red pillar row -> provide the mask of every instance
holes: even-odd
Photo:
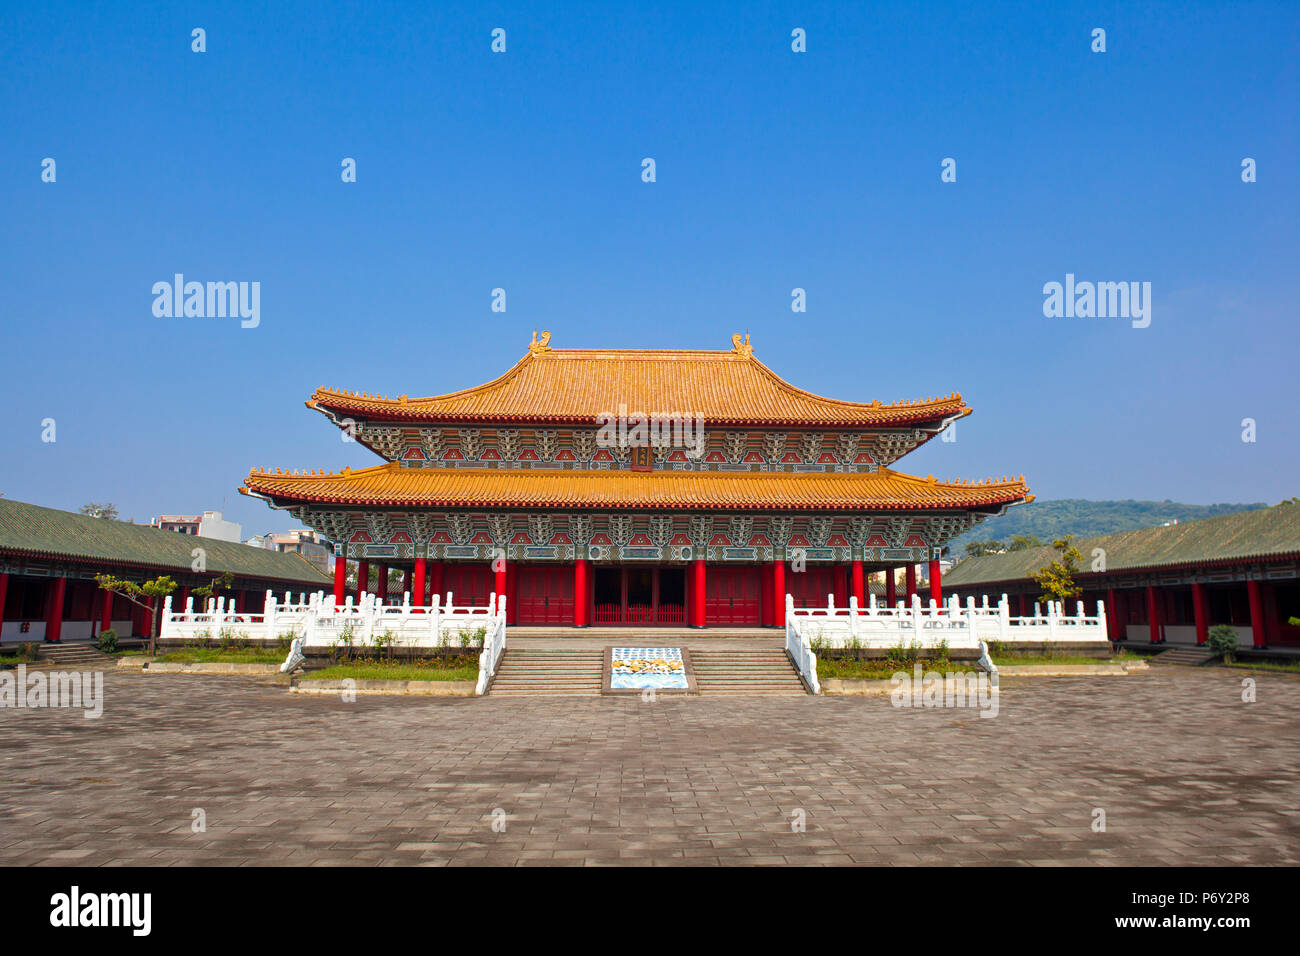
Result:
[[[589,627],[589,606],[588,595],[589,563],[587,559],[578,558],[575,562],[574,571],[574,618],[573,622],[575,627]]]
[[[1160,612],[1157,587],[1149,584],[1146,589],[1147,597],[1147,609],[1149,625],[1150,643],[1159,643],[1161,639]]]
[[[929,563],[930,596],[938,605],[942,605],[943,596],[942,589],[940,562],[936,559],[932,559]]]
[[[1267,643],[1267,635],[1260,582],[1252,579],[1247,581],[1247,590],[1253,639],[1253,646],[1258,647],[1265,647]]]
[[[6,600],[9,575],[7,572],[0,572],[0,632],[3,629],[5,604]]]
[[[426,590],[426,557],[416,557],[412,576],[411,597],[412,606],[422,607],[427,605]]]
[[[336,605],[341,605],[345,600],[347,556],[345,547],[341,554],[335,558],[334,570],[333,593],[334,600]]]
[[[61,631],[63,608],[66,591],[66,578],[58,577],[53,582],[50,593],[47,599],[45,637],[46,641],[57,643],[61,641]]]
[[[1207,612],[1206,589],[1203,583],[1196,582],[1192,584],[1193,592],[1193,605],[1196,634],[1196,641],[1198,645],[1206,644],[1208,640],[1208,617]]]
[[[1117,589],[1111,588],[1106,591],[1106,607],[1108,631],[1107,635],[1108,639],[1113,641],[1125,639],[1121,630],[1120,617],[1118,609]]]
[[[691,593],[690,610],[690,627],[705,628],[705,608],[706,576],[705,563],[703,559],[693,561],[691,565],[690,588]]]
[[[111,629],[112,625],[112,614],[114,597],[112,592],[104,589],[101,594],[101,621],[100,632]]]

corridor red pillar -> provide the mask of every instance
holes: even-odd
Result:
[[[890,567],[885,570],[886,600],[888,606],[892,608],[895,606],[897,598],[896,591],[896,568]]]
[[[1263,610],[1263,605],[1260,582],[1252,579],[1247,581],[1247,589],[1253,639],[1253,646],[1258,647],[1265,647],[1267,643],[1267,633]]]
[[[917,583],[916,566],[913,564],[907,564],[905,574],[906,600],[908,606],[911,606],[913,597],[917,594]]]
[[[359,560],[357,564],[357,575],[356,596],[359,601],[361,593],[369,591],[369,576],[370,566],[368,560]]]
[[[101,593],[101,621],[100,632],[112,629],[113,592],[104,589]]]
[[[341,605],[345,599],[347,556],[347,550],[345,545],[335,560],[334,568],[333,597],[336,605]]]
[[[66,593],[66,578],[59,577],[54,579],[47,602],[47,608],[45,634],[45,640],[56,643],[61,641],[61,629],[64,601]]]
[[[376,576],[377,580],[375,592],[382,600],[387,601],[388,597],[388,567],[383,565],[378,565],[376,569]]]
[[[578,627],[589,627],[589,564],[587,559],[579,558],[574,561],[574,583],[573,626]]]
[[[499,598],[508,596],[507,583],[507,563],[504,557],[493,560],[494,580],[494,585],[493,589]],[[509,613],[509,601],[507,601],[507,613]]]
[[[1150,643],[1159,643],[1161,639],[1160,616],[1161,618],[1157,588],[1149,584],[1146,589],[1147,595],[1147,609],[1149,625]]]
[[[784,627],[786,623],[786,604],[785,565],[784,558],[779,558],[773,561],[772,569],[773,593],[773,623],[779,627]]]
[[[853,560],[851,564],[851,592],[860,609],[866,605],[866,592],[864,568],[862,560]]]
[[[1192,586],[1193,590],[1193,606],[1197,645],[1206,645],[1208,638],[1208,622],[1206,594],[1205,584],[1195,581]]]
[[[1125,639],[1120,630],[1120,620],[1118,608],[1117,589],[1109,588],[1106,593],[1107,636],[1109,640],[1113,641]]]
[[[7,595],[7,591],[9,575],[7,572],[0,572],[0,632],[3,628],[5,603]]]
[[[936,559],[932,559],[929,563],[930,595],[931,599],[937,604],[941,606],[943,601],[940,561]]]
[[[691,615],[690,626],[696,628],[705,628],[705,609],[706,575],[704,559],[692,561],[690,582],[691,592]]]
[[[427,559],[423,557],[415,557],[411,588],[411,601],[413,606],[424,608],[428,603],[426,593],[426,580],[427,570],[426,565]]]

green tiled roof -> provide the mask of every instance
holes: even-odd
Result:
[[[188,573],[192,571],[192,549],[202,547],[206,553],[206,573],[225,573],[317,585],[328,583],[331,579],[298,554],[278,552],[237,543],[185,535],[176,532],[68,512],[0,498],[0,550],[173,569]]]
[[[1091,568],[1093,548],[1105,549],[1107,572],[1300,554],[1300,503],[1284,503],[1277,506],[1153,528],[1142,529],[1076,540],[1076,545],[1084,558],[1079,567],[1085,572]],[[1050,546],[1022,551],[965,558],[943,576],[946,587],[1024,579],[1053,560],[1056,554]]]

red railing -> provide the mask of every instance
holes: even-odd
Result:
[[[621,605],[611,604],[597,604],[595,607],[595,624],[621,624],[623,620],[622,608]]]
[[[673,604],[662,604],[658,606],[657,623],[667,625],[683,625],[685,622],[685,610],[683,605]]]

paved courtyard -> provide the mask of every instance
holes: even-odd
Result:
[[[436,699],[360,697],[356,703],[287,694],[286,689],[241,678],[107,674],[104,717],[86,720],[79,711],[0,709],[0,862],[7,864],[690,864],[1296,864],[1300,854],[1300,679],[1259,676],[1257,704],[1242,704],[1239,671],[1169,668],[1136,677],[1004,679],[1000,716],[981,720],[975,710],[895,709],[884,698]],[[1094,807],[1106,811],[1106,832],[1092,832]],[[193,832],[196,809],[206,817],[206,831]]]

